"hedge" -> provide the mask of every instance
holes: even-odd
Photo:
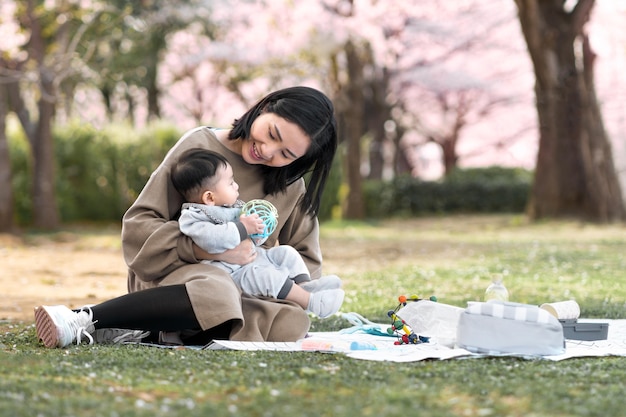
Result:
[[[72,124],[55,129],[53,135],[56,165],[55,170],[56,197],[62,222],[91,221],[119,221],[126,210],[138,195],[152,172],[156,168],[167,152],[180,137],[180,132],[170,126],[162,125],[154,125],[140,132],[126,127],[110,127],[100,130],[88,125]],[[26,139],[20,135],[11,135],[9,141],[12,169],[12,181],[15,199],[17,221],[21,226],[30,224],[32,217],[31,181],[32,176],[30,155]]]
[[[500,212],[519,213],[525,211],[533,175],[528,171],[516,168],[489,167],[485,168],[459,169],[441,181],[425,181],[407,176],[401,176],[389,181],[367,181],[364,187],[366,208],[369,217],[376,218],[395,216],[411,216],[427,214],[478,213],[496,213]]]
[[[93,221],[111,222],[120,220],[126,210],[134,201],[150,176],[168,151],[180,137],[182,132],[169,125],[155,124],[141,131],[125,126],[110,126],[101,130],[88,125],[74,123],[55,129],[53,134],[56,164],[56,196],[62,222]],[[477,212],[524,212],[532,176],[528,171],[498,167],[457,170],[442,181],[423,181],[407,176],[400,176],[391,181],[365,181],[363,188],[367,218],[378,218],[440,213]],[[31,180],[31,162],[27,141],[18,130],[9,134],[9,145],[17,222],[21,225],[30,225],[32,217]],[[342,185],[341,152],[338,152],[321,204],[319,216],[321,220],[340,217],[341,203],[345,197],[346,189]]]

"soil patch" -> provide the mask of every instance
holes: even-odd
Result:
[[[0,321],[33,321],[33,310],[36,306],[64,304],[71,308],[78,308],[84,305],[93,304],[127,293],[126,283],[127,269],[122,256],[119,228],[101,230],[69,230],[60,233],[20,237],[0,234],[0,284],[3,290],[0,300]],[[321,243],[324,260],[324,273],[341,275],[345,286],[351,286],[350,277],[357,277],[366,272],[383,268],[391,262],[396,266],[412,265],[419,257],[424,262],[430,262],[441,256],[451,255],[435,241],[426,246],[415,243],[415,233],[407,233],[406,223],[391,226],[392,236],[380,236],[376,239],[363,239],[358,232],[352,233],[347,229],[322,238]],[[408,231],[412,230],[416,225],[410,225]]]
[[[119,248],[111,247],[107,244],[101,246],[96,242],[87,242],[79,236],[71,233],[66,233],[50,237],[42,237],[26,241],[21,238],[9,235],[0,235],[0,285],[3,291],[0,300],[0,320],[19,321],[33,321],[33,308],[43,304],[50,305],[63,304],[73,308],[96,303],[126,293],[126,268]]]

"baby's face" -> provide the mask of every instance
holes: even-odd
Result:
[[[217,181],[216,181],[212,191],[213,199],[213,204],[217,206],[230,206],[234,204],[239,196],[238,188],[239,190],[239,185],[235,182],[232,168],[229,163],[227,166],[219,168],[216,173]]]

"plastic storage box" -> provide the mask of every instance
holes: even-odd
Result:
[[[599,340],[605,340],[608,336],[608,323],[592,322],[579,322],[575,319],[570,320],[559,320],[563,327],[564,335],[565,339],[582,340],[588,341]]]

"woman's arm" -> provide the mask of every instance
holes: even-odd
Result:
[[[229,264],[244,265],[250,263],[256,258],[257,254],[254,243],[249,239],[243,241],[236,247],[219,254],[212,254],[208,253],[196,245],[194,243],[193,248],[196,259],[220,261],[231,263]]]
[[[192,240],[180,232],[177,221],[164,219],[159,214],[136,203],[126,214],[123,221],[122,234],[122,246],[124,258],[129,267],[139,279],[146,281],[159,279],[186,264],[198,262],[194,254]]]
[[[144,281],[152,281],[162,278],[182,266],[199,261],[194,252],[192,239],[182,234],[176,217],[184,199],[174,188],[170,179],[170,168],[182,152],[190,148],[206,146],[210,133],[203,129],[194,129],[181,138],[168,153],[161,164],[153,173],[136,200],[124,215],[122,223],[122,248],[125,261],[136,277]]]
[[[248,238],[235,248],[216,255],[210,255],[196,246],[191,238],[181,233],[177,219],[178,213],[184,201],[182,196],[175,190],[170,179],[170,168],[182,153],[188,149],[196,147],[207,147],[215,139],[207,128],[199,128],[189,132],[170,150],[159,167],[155,170],[135,202],[124,215],[122,229],[122,246],[124,259],[137,278],[144,281],[151,281],[159,279],[179,268],[190,263],[197,263],[202,260],[218,260],[241,265],[251,262],[254,258],[251,242]]]

